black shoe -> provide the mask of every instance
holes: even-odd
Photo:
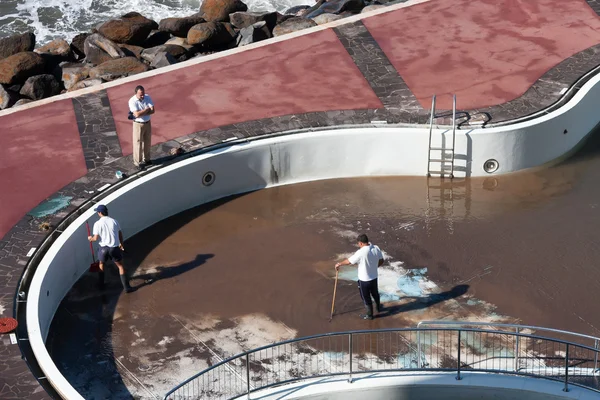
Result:
[[[145,165],[143,164],[138,164],[140,165],[136,165],[136,168],[139,170],[137,171],[141,171],[145,170]]]
[[[126,294],[127,293],[131,293],[136,291],[138,289],[133,287],[129,287],[125,289]]]
[[[368,314],[362,314],[358,316],[360,317],[364,320],[373,320],[373,316]]]
[[[153,165],[153,164],[152,160],[148,160],[144,162],[144,165],[147,166]]]
[[[377,307],[377,312],[379,313],[383,312],[385,308],[384,307],[382,304],[378,304]]]

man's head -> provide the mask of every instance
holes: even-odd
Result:
[[[357,237],[358,246],[361,247],[365,246],[369,244],[369,240],[366,234],[362,234]]]
[[[95,211],[101,216],[108,216],[108,210],[106,206],[104,205],[99,205],[93,210]]]
[[[143,86],[139,85],[135,87],[135,94],[138,99],[139,100],[143,100],[145,95],[145,91]]]

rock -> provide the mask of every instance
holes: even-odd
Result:
[[[126,57],[136,57],[137,59],[141,59],[142,57],[142,53],[145,49],[143,47],[131,45],[123,44],[119,46],[121,50],[122,50]]]
[[[98,33],[115,42],[120,43],[138,45],[142,45],[152,30],[158,28],[158,24],[154,21],[147,18],[136,12],[131,12],[124,15],[120,18],[109,20],[97,27]]]
[[[156,54],[152,62],[151,63],[151,67],[158,68],[171,65],[177,63],[177,59],[167,52],[163,51]]]
[[[200,8],[200,13],[207,22],[225,22],[229,21],[229,14],[241,11],[247,11],[247,5],[239,0],[204,0]]]
[[[217,48],[225,45],[233,41],[234,37],[226,25],[220,22],[208,22],[194,25],[188,33],[187,42],[192,45],[200,45],[206,48]]]
[[[74,86],[79,82],[88,78],[89,76],[90,67],[89,66],[76,63],[68,63],[62,66],[62,70],[61,79],[65,88],[68,90]]]
[[[38,100],[59,94],[60,92],[60,84],[52,74],[44,74],[33,76],[27,79],[20,92],[20,94],[33,100]]]
[[[182,18],[166,18],[160,21],[159,26],[159,30],[177,37],[186,38],[189,30],[195,25],[202,23],[207,21],[202,17],[203,13],[198,13],[191,16],[186,17]]]
[[[339,14],[345,11],[355,11],[357,12],[363,9],[365,6],[364,0],[329,0],[322,3],[322,5],[317,9],[306,14],[305,17],[308,18],[314,18],[319,15],[326,13],[335,14]]]
[[[383,8],[387,7],[386,6],[381,4],[373,4],[368,6],[367,6],[362,9],[361,13],[365,13]]]
[[[298,5],[300,6],[295,6],[288,9],[284,12],[284,15],[300,16],[300,13],[310,8],[310,6],[306,5]]]
[[[0,85],[0,110],[8,108],[14,105],[18,101],[20,97],[17,92],[10,90],[8,86],[4,85]]]
[[[101,84],[104,82],[102,79],[97,78],[95,79],[89,79],[83,80],[79,82],[69,89],[68,92],[93,86]]]
[[[242,46],[246,45],[270,38],[272,35],[265,21],[259,21],[252,25],[241,29],[239,38],[238,39],[238,46]]]
[[[311,19],[319,25],[321,25],[334,21],[344,18],[342,16],[334,14],[326,13],[317,16]]]
[[[106,81],[111,81],[124,76],[128,76],[147,71],[150,70],[148,66],[134,57],[123,57],[125,58],[114,59],[106,62],[91,69],[89,73],[90,78],[100,78]]]
[[[15,35],[5,38],[0,39],[0,60],[11,56],[21,52],[29,52],[34,50],[35,44],[35,34],[31,32]]]
[[[56,39],[43,46],[34,50],[37,54],[48,54],[59,57],[63,59],[67,59],[71,57],[72,53],[71,47],[68,42],[62,39]]]
[[[85,57],[85,54],[84,43],[87,37],[90,36],[90,33],[83,33],[76,35],[71,42],[70,46],[72,50],[74,57],[78,60],[79,60]]]
[[[151,63],[155,60],[154,59],[159,53],[166,52],[176,60],[177,60],[181,57],[186,56],[189,52],[183,47],[178,45],[170,44],[158,46],[152,48],[143,50],[141,57],[145,60]]]
[[[189,52],[193,51],[195,48],[194,46],[189,44],[186,39],[177,37],[173,37],[168,41],[164,44],[169,45],[175,45],[180,46],[184,48]]]
[[[273,31],[273,37],[281,36],[293,32],[312,27],[317,26],[317,25],[313,20],[305,18],[299,17],[293,17],[276,26]]]
[[[147,39],[144,41],[143,46],[145,48],[149,48],[158,46],[166,43],[171,37],[171,33],[165,32],[158,30],[156,30],[151,32]]]
[[[0,84],[10,84],[21,83],[27,80],[31,76],[44,73],[45,67],[44,59],[38,54],[33,52],[21,52],[6,58],[0,61]]]
[[[269,30],[272,31],[275,26],[282,15],[277,12],[262,13],[246,12],[237,12],[230,14],[229,19],[231,24],[235,27],[241,29],[252,25],[256,23],[261,21],[265,21]]]
[[[25,98],[21,98],[23,99],[19,99],[15,104],[14,102],[13,108],[16,107],[29,103],[33,102],[33,100]]]
[[[98,65],[110,60],[117,58],[125,57],[124,53],[117,44],[99,34],[95,33],[86,38],[84,44],[84,49],[87,61],[93,64]]]

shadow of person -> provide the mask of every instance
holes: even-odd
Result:
[[[131,279],[134,281],[139,280],[143,280],[144,282],[138,285],[131,285],[136,290],[160,280],[172,278],[180,275],[196,268],[203,264],[208,260],[215,256],[212,254],[198,254],[193,260],[179,265],[168,267],[157,267],[155,272],[141,274],[132,276]]]
[[[454,299],[466,294],[469,288],[469,285],[458,285],[445,292],[429,294],[425,296],[405,297],[402,299],[412,299],[413,301],[406,303],[389,306],[384,306],[384,310],[375,316],[378,318],[385,317],[407,312],[425,309],[448,300]]]

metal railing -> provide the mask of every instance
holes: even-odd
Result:
[[[531,327],[510,325],[508,331],[496,329],[490,330],[466,327],[426,327],[343,332],[326,334],[295,339],[258,348],[235,356],[218,363],[186,380],[165,395],[164,400],[231,399],[267,388],[305,379],[329,376],[345,375],[351,383],[355,375],[370,372],[423,371],[450,371],[456,373],[456,379],[460,381],[463,371],[519,375],[555,380],[563,383],[563,391],[568,391],[571,384],[600,392],[600,384],[598,380],[598,348],[561,339],[522,333]],[[476,325],[480,323],[460,323],[466,325]],[[438,322],[428,321],[422,324]]]

